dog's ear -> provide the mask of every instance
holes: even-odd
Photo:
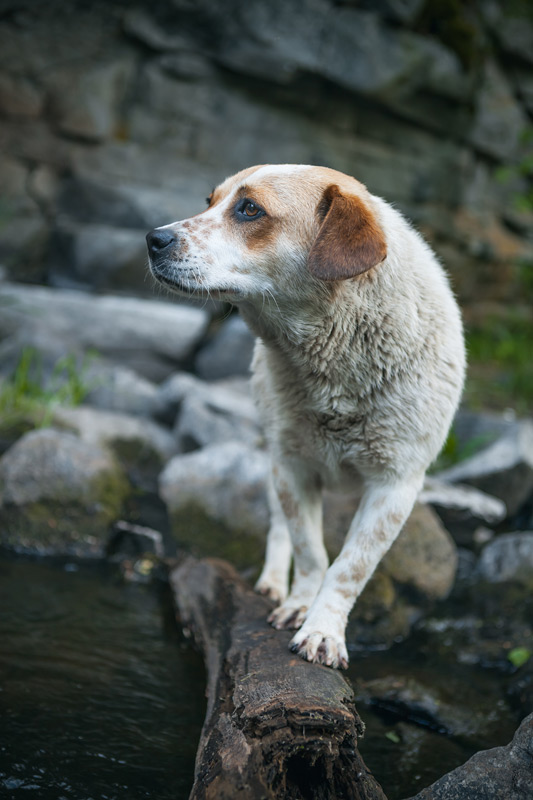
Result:
[[[387,253],[384,234],[373,213],[361,199],[355,195],[343,194],[337,185],[330,185],[325,191],[317,209],[318,216],[323,220],[317,236],[308,257],[308,268],[312,275],[326,281],[352,278],[365,272],[383,260]]]

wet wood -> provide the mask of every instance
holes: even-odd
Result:
[[[208,675],[208,706],[196,760],[195,779],[190,800],[360,800],[386,800],[382,789],[366,767],[357,749],[357,739],[365,730],[354,706],[352,688],[340,672],[305,662],[288,651],[290,632],[275,631],[265,621],[270,608],[268,601],[254,593],[227,562],[211,559],[199,561],[187,559],[170,576],[181,622],[204,654]]]

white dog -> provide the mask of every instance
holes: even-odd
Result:
[[[400,213],[353,178],[330,169],[300,165],[250,167],[225,181],[210,195],[208,210],[192,218],[156,229],[147,236],[152,271],[157,280],[181,294],[219,297],[235,304],[258,339],[253,364],[253,388],[268,440],[272,461],[271,522],[264,568],[256,588],[280,603],[268,619],[275,628],[298,628],[290,647],[305,659],[336,667],[347,667],[345,629],[349,612],[379,562],[398,535],[413,506],[428,467],[442,447],[461,394],[465,364],[461,317],[446,277],[433,252]],[[363,482],[363,496],[339,555],[330,568],[322,539],[322,486],[352,487]],[[291,556],[294,560],[294,577],[288,593]]]

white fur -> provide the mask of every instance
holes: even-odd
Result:
[[[400,531],[421,488],[425,471],[441,449],[461,394],[465,359],[460,315],[443,270],[428,245],[394,208],[366,191],[357,181],[334,171],[299,165],[265,166],[222,183],[220,200],[201,216],[168,227],[178,232],[187,252],[177,250],[165,268],[179,290],[225,297],[239,306],[244,317],[258,337],[253,367],[253,386],[272,455],[271,521],[265,564],[256,588],[281,603],[268,618],[276,628],[299,627],[290,645],[305,658],[335,667],[348,665],[344,633],[349,612],[379,562]],[[306,259],[319,227],[315,209],[325,188],[333,183],[358,196],[372,212],[386,236],[387,256],[370,274],[329,284],[310,276]],[[354,487],[362,482],[363,496],[341,552],[329,569],[322,537],[321,486]],[[248,247],[245,233],[254,229],[233,227],[225,222],[243,184],[260,193],[269,215],[282,221],[274,239],[262,247]],[[294,577],[289,593],[287,589],[292,550]]]

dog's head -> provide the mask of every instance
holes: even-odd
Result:
[[[207,210],[197,216],[153,230],[147,236],[151,270],[157,280],[180,294],[221,297],[233,303],[263,301],[267,297],[287,296],[295,291],[304,295],[318,283],[353,279],[376,266],[386,257],[386,243],[384,233],[377,220],[370,196],[363,185],[352,178],[330,169],[300,165],[268,165],[249,168],[224,181],[209,197]]]

